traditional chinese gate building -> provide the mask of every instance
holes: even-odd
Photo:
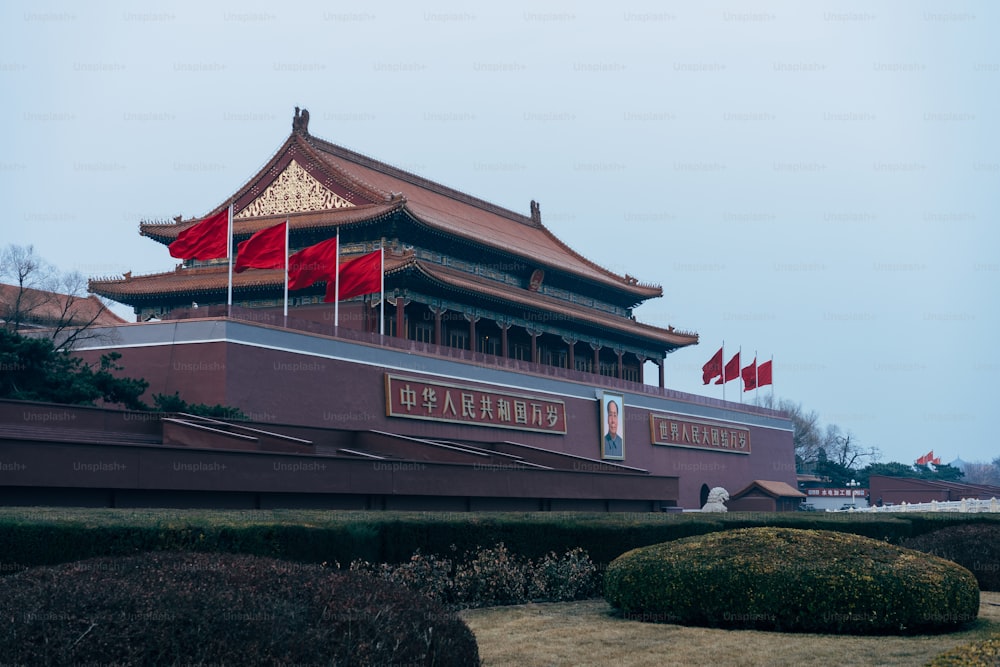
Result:
[[[179,392],[186,401],[237,406],[257,422],[391,434],[394,440],[372,439],[379,446],[332,452],[335,456],[470,463],[463,447],[517,456],[530,467],[576,473],[557,478],[583,504],[629,498],[628,508],[697,507],[703,485],[739,489],[758,479],[796,483],[791,424],[783,413],[676,392],[665,387],[667,355],[698,342],[696,333],[638,323],[631,311],[645,300],[662,296],[662,288],[605,270],[572,250],[543,226],[539,205],[531,201],[529,216],[515,213],[311,136],[307,111],[296,110],[292,133],[264,167],[209,216],[234,203],[234,245],[287,218],[292,253],[338,235],[345,258],[385,247],[384,293],[341,302],[336,330],[323,283],[290,293],[289,317],[282,317],[283,271],[251,270],[234,275],[232,308],[226,308],[228,267],[226,260],[188,261],[165,273],[91,280],[91,291],[134,308],[139,323],[115,328],[115,344],[78,350],[92,359],[110,347],[120,352],[127,373],[150,381],[150,394]],[[201,218],[139,225],[141,234],[166,245]],[[624,452],[609,456],[601,448],[608,401],[615,403]],[[633,498],[626,478],[635,474],[663,479],[660,491]],[[642,384],[646,361],[658,367],[657,385]],[[440,479],[424,481],[424,494],[448,494]],[[516,473],[506,487],[511,497],[519,495]],[[379,312],[385,310],[385,335],[379,335]],[[618,492],[604,483],[619,474]]]

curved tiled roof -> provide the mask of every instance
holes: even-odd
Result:
[[[603,268],[572,250],[541,223],[540,217],[527,217],[386,164],[329,142],[306,135],[317,159],[384,192],[402,194],[406,200],[406,209],[418,221],[441,232],[518,255],[543,266],[560,270],[630,293],[640,300],[662,296],[662,288],[654,285],[644,285]]]
[[[553,314],[566,319],[661,343],[672,348],[688,346],[698,342],[697,334],[662,328],[568,302],[522,288],[499,283],[450,268],[417,260],[412,253],[400,255],[387,253],[385,259],[385,273],[387,277],[413,272],[441,287],[512,306]],[[90,281],[90,290],[96,293],[129,304],[168,294],[196,297],[200,294],[218,294],[227,291],[228,268],[225,263],[212,266],[184,269],[179,266],[175,271],[149,275]],[[279,270],[253,270],[233,275],[234,290],[277,289],[283,285],[283,272]]]
[[[656,327],[627,318],[598,311],[525,289],[503,284],[439,265],[414,260],[410,262],[401,263],[392,271],[387,267],[386,274],[413,268],[432,281],[442,286],[461,291],[478,298],[486,297],[496,301],[536,310],[592,325],[654,340],[676,347],[691,345],[698,342],[697,334]]]
[[[319,213],[301,214],[307,216],[326,216],[332,227],[357,220],[356,216],[371,215],[371,208],[405,205],[405,210],[417,223],[443,234],[520,257],[543,268],[562,271],[629,295],[636,303],[663,295],[661,286],[641,284],[633,278],[616,274],[583,257],[558,238],[540,222],[540,214],[525,216],[300,131],[294,131],[263,167],[230,198],[202,217],[165,223],[141,223],[139,233],[163,243],[170,243],[186,228],[224,209],[231,200],[237,213],[252,202],[293,158],[323,184],[352,194],[361,206]],[[234,234],[239,237],[268,226],[264,219],[238,219],[234,223]]]

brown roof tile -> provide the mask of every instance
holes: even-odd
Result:
[[[418,220],[428,226],[450,234],[516,254],[544,266],[555,268],[632,293],[643,299],[662,296],[662,287],[651,285],[642,285],[610,271],[583,257],[560,240],[539,221],[511,211],[396,168],[323,140],[310,136],[309,141],[316,149],[317,158],[385,192],[402,193],[407,202],[406,209]]]
[[[805,498],[807,495],[799,491],[785,482],[765,480],[754,480],[752,483],[732,496],[733,499],[746,494],[755,488],[759,488],[766,493],[774,497],[794,497]]]
[[[124,319],[108,309],[96,296],[91,295],[84,297],[30,288],[23,288],[21,309],[27,314],[23,321],[41,325],[48,325],[63,321],[75,326],[93,323],[98,326],[112,326],[125,323]],[[7,312],[17,301],[20,289],[17,285],[0,284],[0,316],[7,318]]]

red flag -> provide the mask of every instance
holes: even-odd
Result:
[[[368,293],[381,291],[382,257],[382,251],[378,250],[368,254],[355,258],[341,264],[339,268],[339,296],[341,300]],[[333,281],[328,280],[324,302],[333,302],[336,298],[335,291],[336,287]]]
[[[936,457],[931,460],[930,463],[934,465],[941,465],[941,461],[940,457]]]
[[[307,287],[318,281],[325,281],[332,282],[337,266],[337,238],[335,237],[306,248],[292,255],[289,259],[289,289],[293,290]]]
[[[744,391],[751,391],[757,387],[757,375],[756,358],[754,358],[753,363],[742,369],[741,373],[744,384]]]
[[[715,384],[723,384],[739,377],[740,375],[740,352],[738,351],[724,367],[723,376],[716,381]]]
[[[720,347],[719,351],[703,366],[703,383],[707,385],[714,378],[721,375],[723,372],[723,349]]]
[[[916,465],[924,465],[931,461],[933,457],[933,451],[932,451],[920,457],[915,461]]]
[[[242,242],[238,246],[234,272],[241,272],[249,268],[270,269],[281,269],[285,268],[286,254],[285,244],[286,232],[285,227],[286,221],[277,225],[267,228],[256,233],[250,238]]]
[[[229,207],[214,215],[180,232],[176,240],[168,246],[169,252],[172,257],[188,260],[205,260],[223,258],[228,257],[228,220]]]
[[[773,384],[772,379],[772,360],[760,364],[757,369],[757,387],[760,387]]]

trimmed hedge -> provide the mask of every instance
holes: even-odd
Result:
[[[246,555],[157,553],[128,558],[104,558],[29,570],[0,580],[0,654],[6,664],[232,664],[241,665],[306,664],[367,665],[395,664],[479,666],[476,640],[465,623],[436,603],[403,588],[358,575]]]
[[[131,555],[148,551],[203,551],[253,554],[299,562],[346,564],[358,560],[381,563],[405,563],[416,550],[429,554],[465,553],[502,541],[517,556],[538,560],[550,552],[563,553],[579,547],[586,551],[599,568],[629,549],[721,530],[759,526],[778,526],[834,530],[861,534],[899,544],[903,539],[953,525],[982,522],[1000,526],[1000,515],[880,515],[808,513],[731,513],[713,515],[660,513],[449,513],[359,512],[311,510],[211,510],[72,508],[0,508],[0,575],[26,568],[102,556]]]
[[[949,631],[976,620],[979,608],[979,589],[971,573],[950,561],[864,537],[835,532],[779,528],[750,528],[715,533],[637,549],[622,555],[609,566],[605,576],[605,598],[628,618],[683,624],[718,627],[847,634],[918,633]]]
[[[1000,525],[994,524],[973,523],[968,525],[952,526],[903,541],[903,546],[934,555],[956,562],[972,572],[979,584],[981,590],[1000,591]]]

